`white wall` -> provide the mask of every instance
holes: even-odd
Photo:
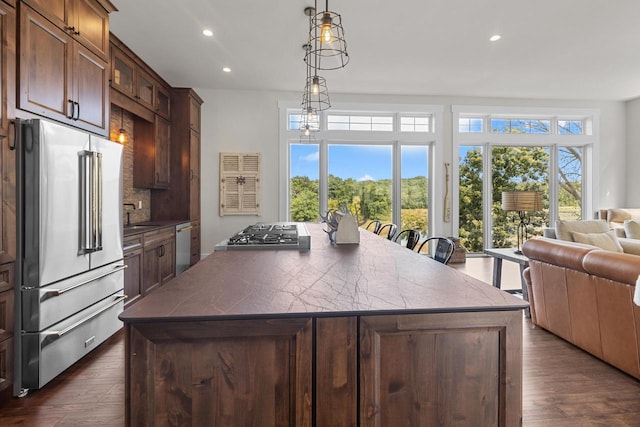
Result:
[[[640,159],[640,98],[637,98],[626,103],[626,139],[627,143],[626,150],[626,182],[635,184],[629,184],[626,189],[626,207],[640,207],[640,192],[638,189],[638,183],[640,183],[640,168],[637,163]]]
[[[202,108],[202,255],[211,253],[216,243],[254,222],[279,220],[278,213],[279,132],[278,101],[300,101],[300,93],[214,90],[195,89],[204,101]],[[600,147],[594,160],[594,171],[596,175],[594,193],[594,210],[635,202],[626,193],[625,180],[632,172],[637,180],[640,175],[640,169],[625,173],[625,167],[632,160],[625,161],[626,139],[626,111],[624,102],[604,101],[571,101],[419,96],[389,96],[333,94],[331,98],[332,102],[415,104],[439,104],[444,106],[444,161],[452,161],[451,104],[583,108],[600,109]],[[231,216],[219,217],[218,212],[218,196],[219,152],[262,152],[262,216]],[[640,122],[635,128],[635,136],[640,138]],[[633,105],[640,113],[640,101]],[[636,147],[635,156],[636,162],[640,148]],[[453,230],[443,230],[449,233]]]

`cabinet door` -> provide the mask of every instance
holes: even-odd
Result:
[[[109,70],[106,62],[78,43],[74,43],[73,47],[74,59],[74,94],[73,99],[77,102],[73,125],[104,135],[108,135],[108,80]]]
[[[521,424],[521,373],[522,369],[521,348],[522,313],[513,312],[438,313],[420,315],[384,316],[367,316],[360,319],[359,375],[360,413],[360,426],[412,425],[419,426],[442,425],[471,426],[513,426]]]
[[[155,111],[160,115],[166,119],[170,119],[170,94],[169,90],[160,84],[156,84],[156,91],[155,102],[156,106]]]
[[[13,338],[10,338],[0,342],[0,391],[1,391],[9,387],[13,382],[13,355],[14,351],[13,346]]]
[[[215,321],[206,322],[140,323],[128,325],[127,381],[126,426],[165,425],[168,419],[180,420],[180,425],[207,426],[285,426],[308,427],[314,425],[312,418],[313,384],[313,351],[312,320],[303,318]]]
[[[73,22],[68,23],[73,27],[72,33],[78,41],[105,61],[108,57],[109,41],[109,20],[107,11],[94,0],[69,0],[73,5],[72,13],[73,15]]]
[[[155,188],[168,188],[170,181],[170,123],[158,116],[156,116],[155,121]]]
[[[190,265],[194,265],[200,260],[201,254],[201,232],[200,221],[192,221],[191,239],[190,248],[191,252],[190,259]]]
[[[69,0],[21,0],[40,13],[45,16],[57,26],[62,29],[64,29],[67,21],[68,9],[67,9]]]
[[[142,71],[138,67],[136,74],[136,98],[140,104],[152,110],[155,110],[154,95],[154,83],[152,77]]]
[[[72,56],[70,52],[72,40],[69,36],[30,8],[21,5],[20,14],[20,51],[19,108],[61,121],[69,123],[74,115],[75,107],[72,97],[71,83]]]
[[[112,87],[131,97],[135,97],[134,74],[136,65],[122,52],[118,48],[112,47],[111,64],[112,68],[111,83]]]
[[[190,186],[189,190],[190,216],[190,220],[199,220],[201,207],[200,203],[201,197],[200,160],[201,155],[200,154],[201,148],[200,134],[192,130],[190,132]]]
[[[143,251],[141,248],[135,250],[129,251],[124,254],[124,262],[127,267],[124,271],[124,291],[128,298],[126,299],[125,307],[131,304],[141,297],[143,292],[142,285],[142,266]]]
[[[144,296],[154,289],[160,286],[161,282],[159,263],[159,255],[161,250],[159,245],[154,245],[144,249],[143,260],[143,287],[142,292]]]
[[[190,109],[189,113],[190,121],[190,128],[198,132],[202,131],[201,130],[201,113],[200,104],[197,100],[190,96]]]
[[[160,271],[161,283],[165,283],[175,276],[175,238],[164,240],[160,248],[160,254],[159,265]]]

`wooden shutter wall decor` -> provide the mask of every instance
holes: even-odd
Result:
[[[261,153],[220,153],[220,181],[219,216],[232,215],[261,215],[261,185],[260,181],[261,167]]]

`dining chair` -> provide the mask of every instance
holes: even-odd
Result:
[[[365,229],[374,233],[377,234],[381,226],[382,225],[380,220],[372,220],[365,228]]]
[[[450,239],[446,237],[438,236],[433,236],[424,240],[419,247],[417,251],[419,253],[421,253],[422,249],[429,250],[429,242],[436,240],[436,246],[435,251],[431,258],[446,265],[448,264],[453,254],[455,247],[454,242]]]
[[[397,230],[397,226],[393,223],[389,223],[382,226],[381,226],[376,234],[385,237],[389,240],[392,240]]]
[[[406,243],[403,245],[408,249],[413,250],[417,245],[420,239],[421,235],[419,231],[414,229],[405,229],[396,235],[393,240],[397,243],[402,245],[404,240]]]

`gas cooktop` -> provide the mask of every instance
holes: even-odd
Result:
[[[214,250],[239,250],[274,249],[278,250],[283,249],[310,250],[310,236],[304,224],[300,223],[282,222],[268,224],[259,223],[249,226],[217,245]]]

